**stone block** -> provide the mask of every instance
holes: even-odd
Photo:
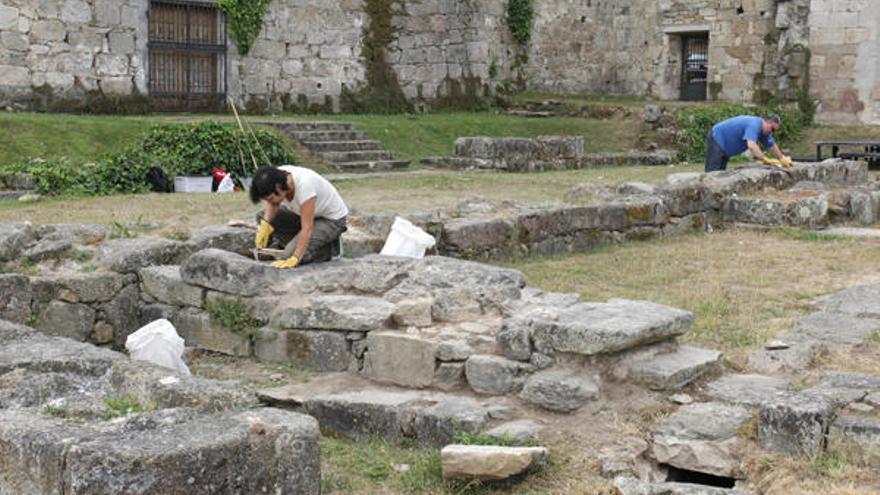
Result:
[[[52,259],[58,259],[64,257],[70,250],[72,246],[69,242],[61,240],[42,240],[23,252],[22,256],[36,262]]]
[[[465,364],[460,362],[441,362],[435,372],[433,386],[442,390],[454,390],[460,388],[466,383],[465,376]]]
[[[98,316],[113,327],[114,344],[119,349],[123,349],[128,336],[139,328],[140,318],[137,312],[139,305],[140,294],[137,284],[132,283],[121,289],[110,301],[97,304]]]
[[[523,419],[506,422],[485,432],[490,437],[502,440],[513,440],[519,442],[525,442],[537,440],[543,427],[532,419]]]
[[[176,317],[172,322],[187,345],[235,356],[251,356],[251,342],[248,336],[235,333],[212,322],[208,313],[194,308],[185,308],[177,313]]]
[[[862,343],[867,337],[876,332],[880,331],[880,320],[869,317],[863,318],[848,314],[824,311],[818,311],[798,320],[794,332],[799,335],[807,336],[829,346],[853,346]]]
[[[828,435],[828,449],[833,451],[851,453],[858,452],[870,460],[876,461],[880,459],[880,419],[864,416],[840,415],[830,424]]]
[[[722,377],[708,384],[703,390],[710,398],[729,404],[747,406],[757,406],[768,400],[772,399],[776,394],[786,391],[789,383],[787,380],[768,376],[751,374],[731,374]]]
[[[544,466],[549,460],[549,451],[543,447],[510,447],[467,445],[448,445],[441,450],[442,473],[444,479],[475,479],[484,481],[503,480]]]
[[[784,225],[786,207],[783,202],[764,199],[752,198],[740,198],[732,197],[726,199],[723,206],[723,218],[725,221],[760,225],[775,226]]]
[[[616,352],[638,346],[667,339],[684,333],[690,328],[693,318],[692,313],[667,306],[649,302],[618,299],[612,299],[605,303],[580,303],[559,311],[557,319],[536,318],[531,321],[532,338],[536,345],[559,351],[588,355]]]
[[[76,341],[85,341],[91,333],[95,322],[96,311],[85,304],[70,304],[59,301],[52,301],[44,308],[38,316],[37,329],[47,334],[57,336],[66,337]]]
[[[516,392],[521,388],[527,375],[534,371],[534,367],[528,364],[493,355],[472,355],[466,362],[465,372],[467,380],[472,389],[479,393],[489,395],[503,395]]]
[[[8,222],[6,223],[0,223],[0,262],[4,261],[8,261],[16,258],[36,241],[34,230],[30,222]],[[0,74],[3,73],[4,68],[0,65]],[[2,76],[0,76],[0,85],[3,85]]]
[[[59,297],[67,302],[81,303],[107,302],[116,297],[126,284],[125,276],[121,274],[112,272],[92,272],[67,275],[58,278],[54,281],[60,288]]]
[[[99,260],[111,270],[123,273],[133,273],[146,266],[158,265],[177,264],[185,257],[190,254],[190,247],[184,243],[165,239],[153,238],[135,238],[133,239],[118,239],[105,241],[100,248]]]
[[[37,236],[42,240],[63,240],[71,243],[88,244],[96,243],[105,240],[110,233],[110,229],[107,225],[87,224],[43,224],[36,227]]]
[[[430,386],[433,381],[436,366],[435,359],[437,348],[437,343],[417,337],[397,332],[370,332],[367,337],[367,351],[364,355],[364,375],[375,380],[392,383],[403,386],[420,388]]]
[[[447,340],[439,343],[437,349],[437,359],[441,361],[464,361],[474,354],[474,350],[466,341],[460,340]]]
[[[399,439],[403,437],[403,421],[410,413],[410,409],[420,403],[419,395],[414,392],[391,392],[376,390],[362,390],[362,391],[320,395],[307,400],[306,409],[310,415],[316,418],[322,427],[354,438],[377,436],[390,439]]]
[[[678,390],[697,379],[712,367],[718,364],[721,356],[721,352],[688,346],[683,346],[674,351],[658,355],[650,359],[632,364],[630,368],[630,377],[635,381],[653,390]]]
[[[763,448],[791,455],[815,457],[823,451],[826,431],[833,415],[833,408],[826,401],[810,395],[785,393],[778,395],[762,404],[758,419],[758,438]]]
[[[443,225],[440,247],[444,252],[455,252],[467,257],[475,257],[493,247],[504,247],[512,243],[515,239],[515,233],[513,225],[507,220],[499,218],[470,218],[466,217],[452,220]]]
[[[482,314],[482,308],[474,293],[466,288],[453,288],[449,289],[439,289],[434,291],[434,299],[431,309],[432,319],[443,322],[454,322],[467,321],[479,318]]]
[[[816,304],[817,309],[823,310],[830,313],[840,313],[862,318],[869,318],[880,319],[880,284],[873,284],[854,287],[820,298]]]
[[[287,272],[276,269],[269,263],[258,262],[231,252],[213,248],[198,251],[185,260],[180,268],[181,279],[186,283],[240,296],[254,296],[282,286],[286,278],[293,277],[292,272]],[[169,263],[156,262],[150,264],[169,264]]]
[[[579,409],[589,401],[597,399],[599,395],[599,387],[590,377],[580,376],[570,371],[562,371],[552,370],[539,372],[528,377],[519,396],[523,400],[553,411],[569,413]]]
[[[224,226],[206,226],[194,232],[189,240],[189,242],[195,245],[197,250],[213,248],[237,253],[254,246],[254,232],[252,229]]]
[[[372,297],[341,295],[312,296],[307,306],[291,306],[279,308],[272,316],[272,323],[281,328],[296,329],[319,329],[353,331],[369,331],[383,328],[391,316],[395,305],[383,299]]]
[[[423,445],[438,447],[452,443],[457,433],[468,433],[475,434],[481,431],[488,422],[488,414],[484,407],[472,399],[464,398],[457,398],[453,400],[445,400],[416,412],[413,419],[413,430],[419,443]]]
[[[182,279],[179,265],[161,265],[142,268],[139,273],[144,292],[161,303],[178,306],[187,306],[202,307],[204,299],[205,290],[203,288],[187,284]]]
[[[140,318],[139,325],[143,326],[159,319],[165,319],[170,321],[174,321],[179,310],[177,307],[160,304],[145,304],[140,307]]]
[[[698,403],[682,407],[670,416],[667,420],[654,434],[653,454],[659,463],[664,463],[682,469],[726,477],[741,477],[740,461],[746,444],[744,440],[737,435],[737,429],[752,418],[752,414],[745,408],[717,403]]]
[[[418,298],[401,300],[396,303],[392,312],[391,317],[395,324],[404,327],[408,327],[412,326],[419,327],[426,327],[432,324],[431,310],[434,302],[433,297],[420,297]]]
[[[869,394],[880,392],[880,375],[850,372],[824,372],[817,384],[802,393],[828,402],[833,408],[840,408],[854,403],[863,401]]]
[[[319,371],[347,371],[352,355],[349,350],[349,343],[344,333],[329,331],[276,331],[264,328],[254,340],[254,353],[256,357],[270,361],[287,363]]]
[[[22,324],[28,321],[31,315],[31,303],[33,294],[29,278],[23,275],[8,273],[10,274],[0,274],[0,319]]]
[[[505,318],[502,324],[502,328],[496,333],[496,339],[499,349],[506,358],[516,360],[525,361],[529,360],[532,354],[532,347],[530,331],[527,321],[522,318]]]
[[[817,354],[821,351],[823,344],[819,341],[807,335],[798,333],[791,333],[777,337],[789,346],[783,349],[768,349],[761,347],[751,352],[748,358],[748,367],[755,371],[768,374],[800,372],[808,368]]]

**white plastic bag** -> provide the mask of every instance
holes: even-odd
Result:
[[[381,255],[410,257],[417,258],[423,258],[426,250],[434,246],[436,242],[434,237],[405,219],[400,217],[395,217],[395,219],[385,243],[381,251]]]
[[[217,188],[217,192],[233,192],[235,189],[235,187],[231,174],[227,173],[220,182]]]
[[[125,346],[133,360],[143,360],[189,375],[190,371],[181,358],[184,348],[184,340],[177,333],[172,323],[166,319],[160,319],[149,323],[127,337]]]

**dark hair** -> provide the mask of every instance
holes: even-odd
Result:
[[[776,124],[780,124],[781,126],[781,118],[776,114],[765,114],[767,115],[762,115],[762,119],[769,121]]]
[[[256,170],[250,189],[250,199],[255,204],[270,195],[276,193],[276,185],[280,185],[282,190],[288,190],[287,179],[288,173],[282,170],[272,166],[262,166]]]

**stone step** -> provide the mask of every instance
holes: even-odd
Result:
[[[381,161],[385,161],[394,160],[394,156],[393,152],[385,150],[365,150],[363,151],[334,151],[318,152],[317,155],[322,160],[334,163],[358,162]]]
[[[361,171],[384,170],[397,170],[406,168],[410,165],[410,160],[380,160],[376,161],[360,161],[335,163],[334,166],[338,169],[348,171]]]
[[[350,122],[314,121],[251,121],[252,124],[271,126],[287,132],[308,131],[349,131],[354,130],[354,124]]]
[[[301,143],[307,148],[315,152],[323,152],[338,151],[336,152],[353,151],[382,150],[383,146],[380,141],[372,140],[356,140],[354,141],[306,141]]]
[[[722,353],[717,351],[687,346],[682,346],[677,351],[658,355],[651,359],[634,363],[630,366],[630,377],[635,381],[653,390],[678,390],[698,378],[711,367],[718,363]]]
[[[285,133],[292,139],[303,142],[326,141],[348,141],[365,140],[369,137],[365,131],[343,130],[314,130],[312,131],[292,131]]]

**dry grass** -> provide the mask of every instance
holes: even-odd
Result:
[[[742,365],[748,351],[768,339],[791,329],[796,320],[810,310],[810,303],[815,297],[854,285],[880,281],[880,274],[864,268],[880,264],[880,244],[876,241],[801,237],[791,231],[769,233],[747,230],[727,230],[708,235],[696,235],[600,249],[595,252],[556,258],[533,259],[505,264],[526,272],[530,285],[548,290],[581,293],[583,301],[600,301],[615,297],[649,300],[689,310],[695,313],[694,327],[684,340],[724,351],[733,366]]]

